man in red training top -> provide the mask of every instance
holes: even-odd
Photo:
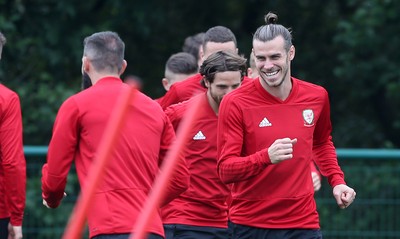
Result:
[[[235,53],[238,53],[236,37],[231,30],[223,26],[217,26],[211,28],[205,33],[203,45],[200,54],[203,62],[210,55],[215,52],[220,51],[227,51]],[[197,74],[184,80],[176,83],[171,86],[169,90],[160,101],[158,101],[164,110],[169,106],[189,99],[193,96],[206,91],[205,87],[202,87],[201,82],[203,77],[199,74]],[[248,81],[247,77],[243,80]]]
[[[312,180],[314,191],[319,191],[321,187],[321,176],[315,165],[315,163],[316,162],[312,161],[310,163]],[[247,75],[254,79],[258,79],[259,75],[259,73],[256,66],[255,59],[253,52],[251,52],[249,58],[249,66],[247,70]]]
[[[198,68],[199,70],[198,64],[194,56],[186,52],[181,52],[173,54],[169,57],[165,65],[164,77],[161,81],[164,88],[167,93],[171,86],[176,83],[184,80],[198,73]],[[163,96],[154,100],[158,102],[162,101]]]
[[[328,177],[328,181],[333,188],[333,194],[340,208],[346,208],[352,203],[356,195],[355,191],[346,185],[343,173],[338,164],[335,148],[331,139],[330,104],[325,88],[291,77],[290,64],[296,52],[291,40],[291,34],[284,26],[276,24],[277,16],[270,12],[266,17],[267,24],[259,27],[253,37],[253,52],[260,77],[225,96],[221,103],[218,127],[218,173],[223,182],[232,184],[232,202],[230,208],[230,218],[234,225],[234,238],[271,239],[297,239],[322,238],[312,183],[310,168],[310,162],[315,154],[315,160],[322,174]]]
[[[26,188],[26,164],[23,149],[22,119],[19,96],[14,92],[0,83],[0,172],[0,239],[20,239],[23,237],[22,230],[22,223],[25,206]],[[0,60],[3,47],[6,43],[6,38],[0,31]]]
[[[163,221],[166,235],[166,239],[193,238],[212,239],[224,239],[229,238],[228,229],[228,207],[227,202],[230,192],[229,188],[218,177],[216,168],[217,158],[217,146],[216,148],[218,115],[220,102],[225,95],[240,86],[246,71],[246,59],[239,56],[235,53],[219,51],[209,56],[203,63],[200,69],[200,73],[207,91],[181,103],[166,108],[166,112],[176,130],[186,110],[196,101],[201,101],[201,110],[195,121],[191,130],[191,139],[185,149],[184,153],[190,174],[190,184],[189,189],[162,209]]]
[[[42,193],[44,205],[55,209],[63,198],[68,172],[74,160],[80,184],[83,191],[86,183],[88,173],[91,168],[105,129],[115,106],[122,92],[129,90],[129,86],[120,79],[120,75],[124,72],[127,64],[124,58],[124,43],[115,32],[107,32],[96,33],[85,38],[82,62],[82,72],[86,74],[92,83],[90,87],[72,96],[65,101],[60,108],[56,118],[48,151],[47,161],[42,170]],[[98,239],[128,238],[150,190],[168,149],[175,138],[174,130],[168,118],[158,104],[137,90],[126,114],[125,124],[120,131],[100,183],[95,192],[88,214],[89,237]],[[167,190],[167,196],[162,204],[166,204],[188,188],[189,175],[184,158],[180,157],[177,161],[176,169]],[[165,238],[160,214],[156,214],[145,230],[150,233],[148,238],[160,239]]]

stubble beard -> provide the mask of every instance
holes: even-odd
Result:
[[[259,74],[262,79],[268,87],[275,88],[277,88],[281,86],[284,82],[287,76],[289,67],[288,67],[287,67],[283,73],[282,68],[280,70],[283,75],[282,76],[280,79],[273,82],[272,83],[268,81],[268,76],[267,78],[266,73],[259,70]],[[287,66],[288,66],[288,64],[287,62]]]
[[[84,90],[92,86],[92,83],[89,75],[85,72],[84,72],[82,76],[82,83],[81,87],[83,91]]]

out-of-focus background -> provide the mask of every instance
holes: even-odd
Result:
[[[79,91],[81,84],[81,63],[83,38],[95,32],[109,30],[117,32],[125,42],[128,67],[122,78],[131,75],[139,76],[143,83],[142,91],[155,99],[165,93],[161,84],[165,63],[170,55],[181,51],[184,40],[187,36],[206,31],[210,27],[221,25],[230,28],[237,37],[240,54],[248,58],[251,51],[252,34],[264,23],[264,16],[269,10],[277,13],[281,24],[292,29],[296,54],[292,67],[293,76],[325,87],[330,95],[334,142],[338,149],[375,149],[394,150],[400,148],[400,13],[400,0],[328,0],[322,1],[300,0],[287,1],[235,0],[226,1],[204,0],[200,1],[182,0],[166,1],[160,0],[132,1],[110,0],[29,0],[0,0],[0,30],[7,38],[0,64],[0,82],[20,94],[24,124],[24,145],[47,145],[51,136],[52,125],[58,108],[67,97]],[[330,187],[324,182],[322,190],[316,194],[325,238],[400,238],[400,181],[399,176],[400,160],[396,152],[370,157],[363,151],[358,151],[354,157],[346,151],[339,155],[339,161],[346,174],[346,181],[357,190],[357,200],[354,207],[342,211],[335,207]],[[35,150],[27,152],[28,173],[27,208],[24,227],[25,238],[59,238],[70,212],[79,188],[75,174],[71,174],[68,184],[69,199],[57,210],[48,210],[41,207],[40,186],[40,169],[45,160],[45,150],[37,154]]]

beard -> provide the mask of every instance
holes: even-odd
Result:
[[[82,76],[82,83],[81,87],[83,91],[84,90],[92,86],[92,84],[91,80],[89,76],[85,71]]]
[[[219,106],[222,100],[223,96],[219,96],[215,94],[214,95],[211,91],[210,94],[211,98],[215,101],[213,102],[216,102],[218,106]]]
[[[289,70],[289,59],[287,58],[286,62],[286,66],[280,68],[280,70],[281,78],[276,80],[275,81],[271,83],[268,79],[270,78],[268,77],[267,77],[265,72],[264,72],[260,69],[258,69],[258,72],[261,79],[265,82],[268,87],[280,87],[284,82],[287,77]]]
[[[264,72],[260,72],[259,75],[260,77],[265,83],[268,87],[280,87],[283,83],[285,80],[287,74],[287,70],[281,77],[281,78],[274,81],[275,82],[270,82],[268,77],[266,77]]]

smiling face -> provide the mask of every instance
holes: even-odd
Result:
[[[224,72],[219,72],[215,74],[214,80],[212,83],[206,80],[205,79],[205,84],[208,89],[207,94],[209,98],[209,100],[212,100],[218,108],[220,104],[223,97],[230,92],[235,89],[239,87],[241,84],[242,79],[240,71],[226,71]]]
[[[253,51],[255,58],[256,67],[258,71],[260,78],[261,83],[265,89],[279,88],[286,82],[290,82],[290,62],[294,57],[295,51],[294,46],[291,46],[288,52],[285,48],[284,39],[280,36],[278,36],[273,39],[265,42],[257,40],[253,40]]]

